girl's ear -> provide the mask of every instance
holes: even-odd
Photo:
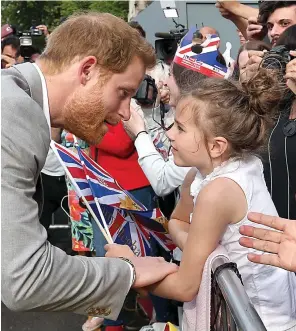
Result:
[[[226,151],[228,148],[228,141],[223,137],[214,137],[210,143],[209,141],[209,150],[211,158],[218,158],[222,156]]]

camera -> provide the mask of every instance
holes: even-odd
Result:
[[[169,33],[159,32],[155,33],[155,37],[160,38],[162,38],[155,41],[155,49],[158,60],[162,60],[167,63],[170,63],[173,59],[178,47],[178,44],[188,31],[188,29],[185,29],[185,25],[179,24],[173,19],[174,24],[175,22],[176,29],[170,30],[170,32]]]
[[[134,97],[133,98],[140,104],[146,106],[152,106],[155,102],[157,98],[158,90],[154,79],[150,76],[146,74],[138,89]]]
[[[46,43],[45,38],[42,31],[38,29],[36,29],[36,26],[35,21],[32,21],[32,25],[29,30],[21,31],[18,32],[18,34],[20,42],[20,53],[26,62],[30,61],[33,54],[40,52],[44,48]]]
[[[290,49],[288,49],[285,45],[281,45],[275,47],[269,51],[264,54],[262,61],[261,66],[268,69],[275,69],[280,71],[284,75],[286,70],[286,66],[294,57],[289,54],[290,53]]]

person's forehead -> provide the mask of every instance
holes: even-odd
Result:
[[[116,73],[112,75],[112,80],[118,84],[116,85],[122,85],[126,88],[130,88],[133,89],[138,88],[139,81],[143,78],[145,71],[144,65],[141,61],[137,61],[130,64],[129,64],[125,71],[121,73]]]
[[[192,98],[190,97],[184,97],[186,98],[182,98],[178,103],[176,109],[176,120],[177,122],[186,126],[190,125],[192,122],[193,112],[194,102]]]
[[[13,47],[11,46],[13,45],[6,45],[3,49],[3,54],[7,53],[8,54],[14,54],[18,51]]]
[[[280,8],[276,9],[269,17],[268,19],[268,23],[274,23],[280,20],[287,19],[291,20],[295,22],[296,22],[296,5],[292,5],[292,6]]]

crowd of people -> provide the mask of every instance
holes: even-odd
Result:
[[[221,2],[215,4],[222,17],[233,22],[241,44],[235,62],[222,57],[218,42],[214,61],[204,54],[190,53],[190,61],[183,61],[179,47],[196,45],[196,33],[189,30],[173,57],[157,61],[155,51],[146,39],[145,30],[136,22],[127,23],[109,14],[90,13],[70,16],[50,33],[44,25],[37,26],[46,36],[46,49],[34,51],[29,63],[22,63],[19,39],[11,28],[2,39],[2,200],[2,240],[5,253],[2,262],[2,301],[13,310],[73,311],[90,317],[82,327],[86,331],[103,329],[109,331],[140,329],[126,322],[122,308],[125,298],[134,305],[137,299],[137,291],[148,294],[153,304],[156,321],[178,323],[176,302],[191,302],[198,294],[206,261],[220,244],[224,247],[231,261],[236,263],[247,294],[268,331],[296,330],[296,30],[296,1],[261,1],[258,9],[233,1]],[[169,253],[151,236],[150,241],[152,257],[136,257],[130,247],[108,243],[85,206],[49,145],[50,138],[75,152],[75,135],[80,147],[149,210],[159,207],[169,220],[168,231],[177,248]],[[48,232],[53,213],[62,205],[71,218],[72,248],[78,255],[71,257],[49,243]],[[146,102],[133,98],[145,75],[154,80],[158,93],[154,102]],[[202,36],[200,45],[210,38],[219,38],[220,32],[213,27],[203,27],[197,32]],[[216,70],[204,72],[195,64],[199,61]]]

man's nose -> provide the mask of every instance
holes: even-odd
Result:
[[[273,24],[275,25],[272,27],[271,33],[270,31],[270,35],[273,39],[273,37],[280,34],[279,27],[277,24]]]
[[[121,103],[118,113],[121,118],[126,121],[129,120],[131,114],[130,113],[130,101],[132,100],[128,99],[130,100],[125,101],[122,103]]]

